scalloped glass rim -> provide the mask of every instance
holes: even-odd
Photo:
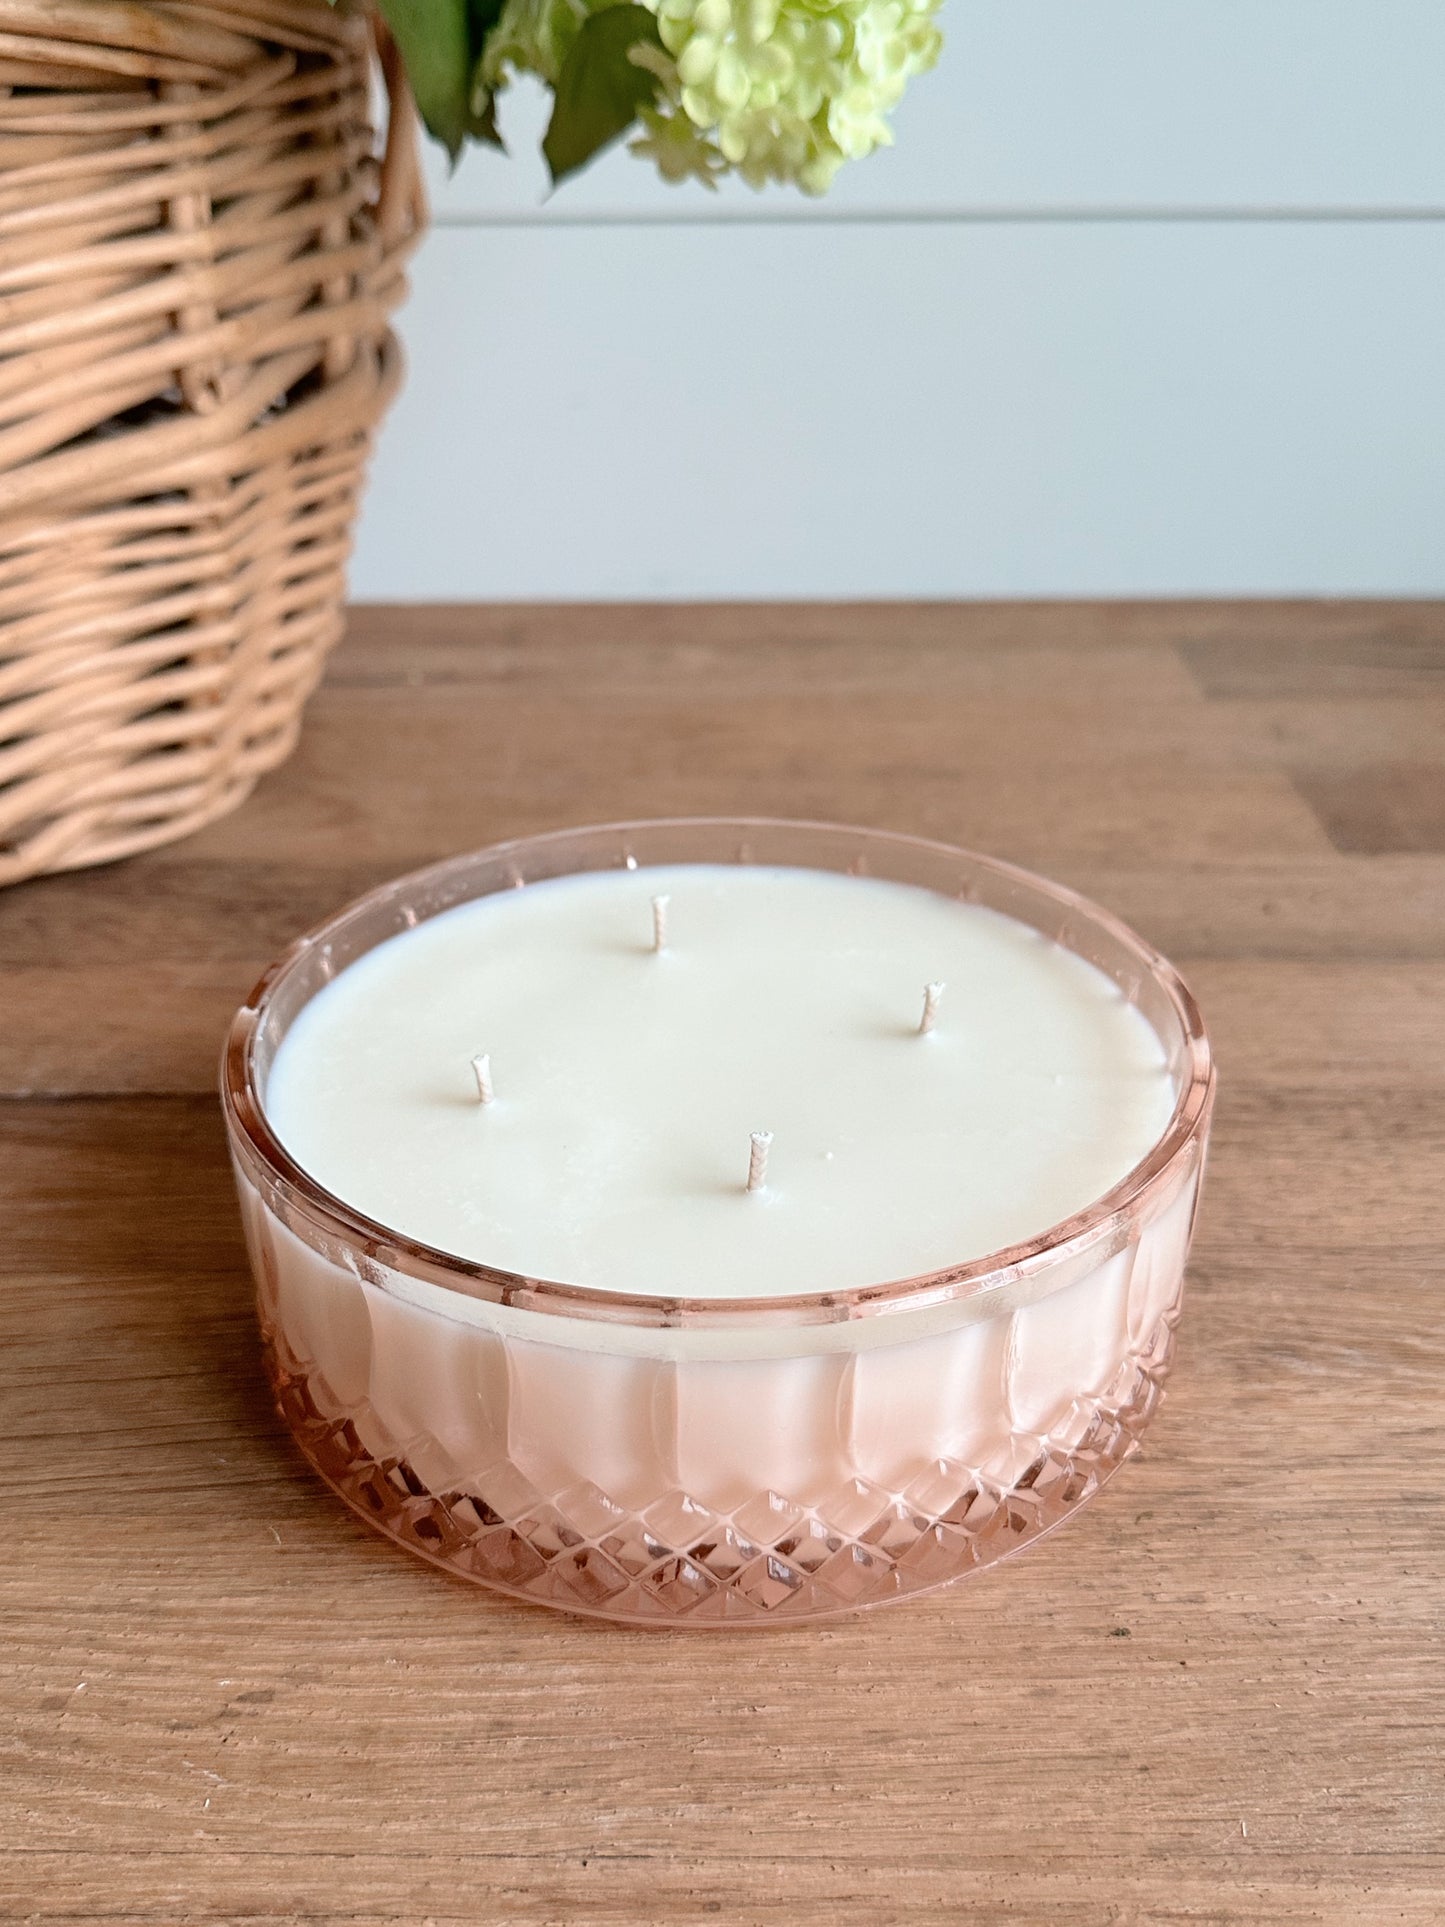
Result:
[[[1182,1166],[1192,1167],[1208,1123],[1215,1084],[1212,1056],[1199,1008],[1175,968],[1121,920],[1074,892],[1016,866],[934,840],[806,820],[706,817],[613,822],[514,839],[412,871],[363,895],[303,935],[268,969],[232,1021],[221,1059],[221,1094],[233,1152],[254,1179],[271,1189],[326,1244],[359,1251],[386,1268],[462,1295],[560,1317],[657,1328],[830,1324],[903,1312],[1004,1291],[1027,1277],[1124,1238]],[[320,980],[295,1002],[298,1010],[338,969],[390,937],[460,903],[548,876],[691,861],[751,862],[868,874],[917,884],[1005,911],[1105,969],[1136,1003],[1146,992],[1179,1028],[1175,1038],[1162,1037],[1180,1086],[1171,1120],[1151,1150],[1101,1199],[1024,1242],[946,1269],[847,1290],[765,1298],[707,1299],[639,1295],[532,1277],[460,1258],[370,1219],[324,1187],[290,1157],[266,1123],[262,1093],[265,1073],[286,1021],[282,1009],[307,974]]]

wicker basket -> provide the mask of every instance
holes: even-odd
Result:
[[[368,112],[373,49],[367,21],[314,0],[0,0],[0,884],[119,857],[181,836],[232,808],[295,744],[302,707],[340,630],[350,532],[372,432],[396,385],[400,359],[386,319],[403,292],[402,261],[422,222],[414,120],[392,49],[381,50],[393,101],[386,156],[378,167]]]

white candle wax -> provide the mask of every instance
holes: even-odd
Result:
[[[1100,1197],[1148,1151],[1167,1123],[1175,1094],[1158,1037],[1103,973],[1009,917],[912,886],[809,870],[685,865],[561,878],[465,904],[385,943],[346,970],[305,1008],[277,1051],[264,1100],[273,1128],[296,1160],[333,1193],[388,1227],[460,1256],[538,1277],[631,1292],[702,1297],[785,1295],[879,1283],[967,1261],[1039,1233]],[[752,1138],[770,1132],[765,1183],[748,1190]],[[489,1059],[491,1100],[480,1102],[477,1059]],[[927,987],[940,983],[928,1029],[920,1025]],[[653,905],[665,902],[665,942]]]

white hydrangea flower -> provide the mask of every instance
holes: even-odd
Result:
[[[693,124],[711,136],[726,160],[756,187],[770,179],[796,182],[809,192],[823,192],[844,160],[859,158],[892,140],[886,116],[897,104],[910,77],[934,65],[942,42],[935,22],[938,0],[657,0],[660,35],[677,68],[681,107]]]
[[[718,177],[726,172],[727,164],[719,149],[685,115],[674,107],[645,109],[638,114],[642,132],[629,143],[629,152],[652,160],[665,180],[674,184],[693,178],[715,192]]]
[[[824,192],[845,160],[861,158],[893,139],[887,120],[911,77],[934,66],[942,43],[935,17],[941,0],[642,0],[656,15],[664,50],[640,47],[633,56],[659,79],[659,102],[640,115],[642,130],[632,149],[653,159],[668,180],[698,178],[710,185],[731,167],[757,188],[771,181],[795,183],[811,194]],[[553,84],[584,20],[610,0],[509,0],[488,41],[482,71],[488,87],[504,86],[508,70],[534,72]]]

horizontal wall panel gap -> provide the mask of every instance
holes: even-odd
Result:
[[[822,205],[800,207],[773,206],[752,211],[731,209],[704,220],[698,213],[663,209],[623,213],[550,214],[502,211],[492,214],[438,213],[433,224],[437,228],[463,231],[505,228],[651,227],[957,225],[1202,224],[1288,224],[1292,223],[1431,224],[1445,222],[1445,207],[1180,207],[1094,208],[1076,207],[853,210]]]

